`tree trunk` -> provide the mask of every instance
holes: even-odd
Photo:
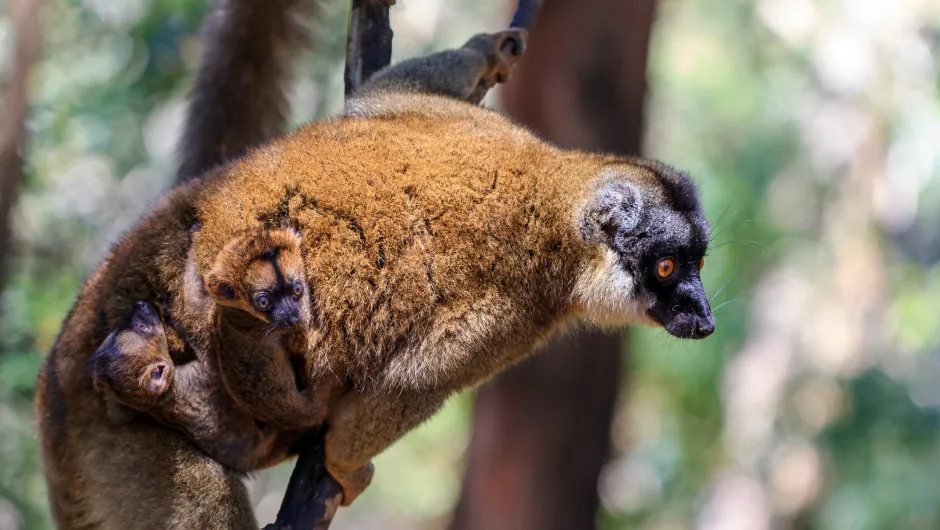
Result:
[[[3,113],[0,119],[0,297],[7,283],[7,273],[12,255],[11,249],[13,236],[11,213],[24,177],[22,153],[26,139],[25,123],[28,109],[28,79],[31,68],[39,53],[40,45],[39,14],[40,0],[15,0],[9,4],[11,25],[16,33],[12,69],[3,100]]]
[[[457,530],[521,530],[582,529],[595,527],[598,505],[597,478],[610,450],[610,425],[622,376],[623,336],[587,332],[555,341],[537,357],[480,389],[477,397],[468,467],[453,526]],[[548,140],[562,146],[632,155],[640,151],[647,51],[656,0],[545,0],[531,36],[526,55],[503,93],[507,110],[512,116]]]

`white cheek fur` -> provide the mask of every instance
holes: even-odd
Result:
[[[648,323],[647,306],[636,296],[634,279],[618,262],[618,258],[614,251],[608,248],[603,248],[595,259],[591,260],[578,277],[572,294],[574,305],[580,309],[581,317],[589,323],[599,326],[620,326],[633,323]]]

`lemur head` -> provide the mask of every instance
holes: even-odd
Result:
[[[217,256],[205,279],[205,287],[214,300],[220,305],[239,309],[276,328],[288,327],[298,325],[308,326],[310,320],[309,297],[299,233],[293,229],[254,230],[228,243]]]
[[[585,241],[596,246],[597,254],[580,274],[573,297],[588,319],[600,324],[646,323],[663,326],[670,334],[680,338],[705,338],[715,330],[714,318],[700,276],[711,230],[702,210],[697,190],[689,178],[666,165],[651,161],[637,160],[604,169],[596,187],[578,211],[578,228]]]
[[[128,321],[109,335],[91,358],[95,386],[102,390],[110,389],[123,401],[140,405],[153,405],[156,399],[168,389],[172,376],[173,369],[164,326],[158,310],[150,304],[141,301],[136,303]]]

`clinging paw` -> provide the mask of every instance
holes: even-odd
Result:
[[[327,459],[326,466],[327,470],[336,482],[341,486],[343,493],[342,506],[348,506],[370,485],[374,472],[374,465],[370,462],[365,465],[352,470],[347,470],[331,464]]]

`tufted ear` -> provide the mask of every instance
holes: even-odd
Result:
[[[635,184],[621,181],[610,181],[594,192],[582,207],[579,226],[582,237],[587,241],[596,243],[609,242],[619,233],[630,232],[634,230],[640,222],[642,210],[642,199],[640,191]]]
[[[221,275],[212,270],[206,277],[205,282],[206,291],[216,298],[228,300],[235,300],[236,296],[234,289],[230,282]]]

